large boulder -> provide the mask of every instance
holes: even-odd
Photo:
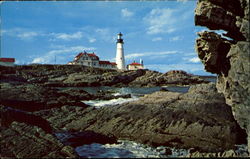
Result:
[[[249,0],[230,0],[230,2],[224,0],[220,1],[210,0],[199,0],[197,3],[197,7],[195,11],[195,24],[208,27],[210,29],[222,29],[228,32],[223,35],[233,39],[229,41],[223,38],[219,34],[208,32],[199,33],[200,37],[196,42],[196,46],[199,57],[202,61],[207,71],[218,74],[217,85],[218,91],[223,93],[226,100],[226,103],[232,107],[234,117],[243,129],[244,128],[248,133],[248,148],[250,152],[250,95],[250,85],[249,81],[250,77],[250,69],[249,64],[250,60],[249,47],[250,49],[249,40]]]

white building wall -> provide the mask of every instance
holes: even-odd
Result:
[[[128,70],[134,70],[143,69],[145,68],[141,65],[128,65]]]
[[[121,43],[117,43],[116,59],[117,68],[123,70],[127,69],[125,67],[125,62],[124,53],[123,44]]]
[[[0,62],[0,65],[5,66],[14,66],[14,62]]]

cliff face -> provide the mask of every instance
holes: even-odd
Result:
[[[242,128],[246,130],[248,134],[248,149],[250,153],[250,82],[249,84],[250,74],[249,31],[249,0],[198,0],[195,12],[195,25],[205,26],[212,30],[217,30],[221,29],[226,31],[227,33],[222,35],[230,38],[223,38],[222,36],[215,33],[206,31],[198,33],[199,37],[196,41],[196,50],[198,55],[205,67],[205,71],[218,74],[216,88],[217,86],[218,91],[223,93],[226,100],[226,103],[232,107],[233,115]]]

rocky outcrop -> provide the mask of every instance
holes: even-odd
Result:
[[[1,83],[0,104],[14,108],[26,111],[34,111],[53,108],[56,107],[60,107],[64,105],[79,106],[86,107],[86,105],[80,101],[81,97],[84,97],[89,98],[90,95],[86,92],[81,91],[81,95],[77,96],[70,95],[69,91],[68,93],[60,92],[59,90],[35,84],[29,84],[15,85],[8,83]]]
[[[29,125],[40,127],[44,131],[47,133],[52,133],[52,129],[50,125],[47,120],[43,119],[42,117],[31,114],[31,113],[20,110],[7,107],[0,105],[1,120],[1,124],[2,126],[9,127],[10,124],[12,124],[12,122],[17,121],[15,122],[25,123]]]
[[[99,92],[95,94],[91,94],[81,89],[73,88],[66,88],[62,89],[52,88],[38,84],[19,84],[1,83],[0,104],[10,107],[26,111],[31,111],[29,112],[40,110],[49,109],[53,108],[67,105],[72,106],[79,106],[84,108],[88,106],[81,102],[83,100],[107,100],[121,98],[131,98],[131,94],[118,95],[114,95],[110,92]]]
[[[228,32],[223,35],[232,39],[228,40],[213,32],[206,32],[199,33],[199,37],[196,41],[196,48],[199,57],[205,66],[205,69],[209,72],[218,74],[217,85],[218,91],[223,93],[226,100],[226,103],[232,107],[234,117],[243,129],[244,128],[248,133],[249,152],[250,150],[250,95],[250,85],[249,81],[250,77],[250,69],[249,64],[250,60],[249,47],[250,49],[249,38],[249,0],[229,0],[231,1],[224,0],[220,1],[210,0],[199,0],[197,3],[197,7],[195,13],[195,24],[208,27],[210,29],[222,29]]]
[[[65,146],[51,134],[47,133],[42,129],[36,126],[34,126],[28,125],[24,123],[20,123],[15,121],[10,124],[8,128],[6,127],[2,127],[1,125],[1,138],[0,142],[1,146],[1,157],[6,158],[4,157],[19,158],[74,158],[78,157],[73,148],[73,147],[69,146]]]
[[[217,92],[215,85],[211,84],[203,85],[192,86],[189,91],[190,92],[184,94],[165,91],[157,92],[143,97],[137,101],[114,106],[104,107],[99,109],[91,108],[86,108],[77,112],[73,113],[74,111],[72,107],[65,107],[64,111],[54,108],[54,110],[50,112],[41,111],[35,112],[36,115],[40,115],[49,121],[56,130],[65,130],[77,132],[80,131],[93,131],[101,134],[108,135],[112,134],[119,139],[127,139],[154,146],[165,145],[170,147],[189,148],[193,148],[202,152],[219,152],[224,150],[233,149],[236,143],[244,143],[246,135],[244,131],[240,128],[234,119],[231,112],[231,108],[226,104],[223,96]],[[66,122],[64,120],[65,116],[68,118]],[[71,117],[66,114],[71,113]]]
[[[66,145],[69,145],[75,147],[81,146],[87,144],[97,143],[104,144],[112,144],[117,143],[117,139],[112,135],[105,135],[91,131],[85,131],[83,132],[73,132],[57,133],[58,138]]]
[[[142,76],[137,78],[128,85],[132,86],[149,87],[155,86],[172,85],[187,85],[203,83],[208,83],[208,82],[197,76],[189,74],[187,72],[179,70],[173,70],[168,72],[167,72],[164,74],[154,71],[146,71],[145,75]]]
[[[170,84],[177,84],[183,85],[191,84],[204,83],[207,82],[197,76],[192,75],[186,73],[182,71],[177,71],[173,73],[169,77],[169,74],[165,74],[154,71],[147,70],[125,71],[121,72],[121,71],[105,69],[86,67],[88,66],[72,65],[31,65],[27,66],[6,67],[0,66],[0,81],[2,82],[16,84],[41,84],[48,87],[81,87],[104,86],[111,86],[122,87],[126,86],[137,87],[141,87],[158,86]]]

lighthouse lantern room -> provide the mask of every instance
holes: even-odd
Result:
[[[117,43],[116,56],[116,60],[117,68],[120,70],[124,70],[126,69],[125,65],[124,50],[123,46],[124,42],[123,41],[121,31],[118,35],[117,39]]]

